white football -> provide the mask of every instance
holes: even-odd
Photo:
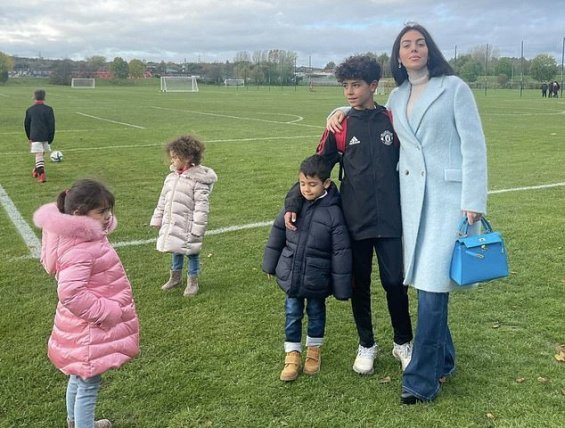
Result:
[[[51,161],[56,162],[61,162],[63,159],[63,153],[60,151],[53,151],[52,153],[51,151],[50,157]]]

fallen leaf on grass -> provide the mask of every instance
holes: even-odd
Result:
[[[565,353],[564,351],[560,351],[559,354],[554,355],[554,357],[557,361],[561,362],[565,362]]]
[[[522,378],[517,378],[516,381],[518,383],[523,383],[525,380],[525,378],[521,377]]]
[[[387,376],[379,380],[379,383],[384,384],[392,382],[391,381],[391,377],[389,376]]]
[[[496,321],[498,322],[494,322],[492,325],[492,328],[495,329],[499,328],[501,324],[499,323],[501,322]]]
[[[486,413],[486,417],[492,420],[496,419],[495,418],[495,416],[491,413]]]
[[[546,378],[540,376],[540,377],[537,378],[537,381],[544,384],[547,383],[548,383],[549,380]]]

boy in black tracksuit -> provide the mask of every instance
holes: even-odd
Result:
[[[340,163],[341,194],[345,219],[352,239],[353,267],[353,286],[352,309],[359,336],[359,347],[353,370],[361,374],[371,374],[377,349],[372,326],[370,285],[372,266],[373,248],[377,254],[381,283],[386,292],[388,308],[394,332],[393,355],[401,361],[403,370],[411,358],[412,329],[408,306],[407,287],[403,286],[402,237],[399,184],[397,168],[399,147],[388,110],[374,102],[373,97],[381,75],[380,67],[376,61],[366,56],[352,56],[336,68],[336,77],[343,86],[345,95],[352,108],[342,123],[343,131],[334,134],[326,130],[316,150],[332,168],[336,163]],[[294,213],[298,212],[302,201],[296,187],[288,193],[285,206],[287,213],[285,217],[287,227],[292,227],[289,223]]]
[[[306,200],[301,208],[298,229],[294,231],[285,228],[284,219],[284,208],[278,215],[273,225],[264,253],[262,268],[266,273],[276,275],[277,282],[286,294],[285,305],[285,365],[279,378],[284,381],[292,381],[298,376],[301,365],[301,355],[302,321],[305,308],[308,315],[308,334],[306,339],[307,353],[303,371],[311,376],[319,372],[320,366],[320,351],[324,338],[326,311],[325,299],[331,294],[341,301],[351,298],[351,252],[349,236],[341,208],[339,193],[335,186],[330,186],[331,181],[330,176],[331,170],[321,156],[315,155],[303,160],[299,173],[300,192]]]
[[[24,127],[26,135],[30,144],[30,150],[35,156],[35,166],[31,175],[41,183],[46,181],[44,158],[44,153],[50,151],[50,146],[54,139],[55,133],[55,118],[53,108],[45,104],[45,90],[39,89],[34,92],[34,104],[26,110],[24,122]]]

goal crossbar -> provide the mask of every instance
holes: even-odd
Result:
[[[95,87],[95,78],[72,78],[71,82],[71,86],[72,88],[83,89],[94,89]]]
[[[160,88],[162,92],[198,92],[199,90],[196,76],[161,76],[160,83]]]

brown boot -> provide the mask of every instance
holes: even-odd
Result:
[[[161,287],[162,290],[169,290],[174,288],[181,284],[181,276],[182,272],[180,271],[172,271],[171,269],[170,273],[170,277],[168,281],[164,284]]]
[[[199,291],[198,278],[197,276],[189,276],[188,278],[188,282],[187,286],[184,291],[183,295],[186,297],[191,297],[195,296],[198,292]]]
[[[298,377],[301,366],[301,356],[300,352],[296,351],[292,351],[287,353],[286,352],[285,363],[283,370],[281,371],[280,378],[281,381],[293,381]]]
[[[307,353],[305,362],[303,372],[308,375],[314,375],[320,372],[321,356],[321,349],[318,345],[314,347],[307,347]]]

